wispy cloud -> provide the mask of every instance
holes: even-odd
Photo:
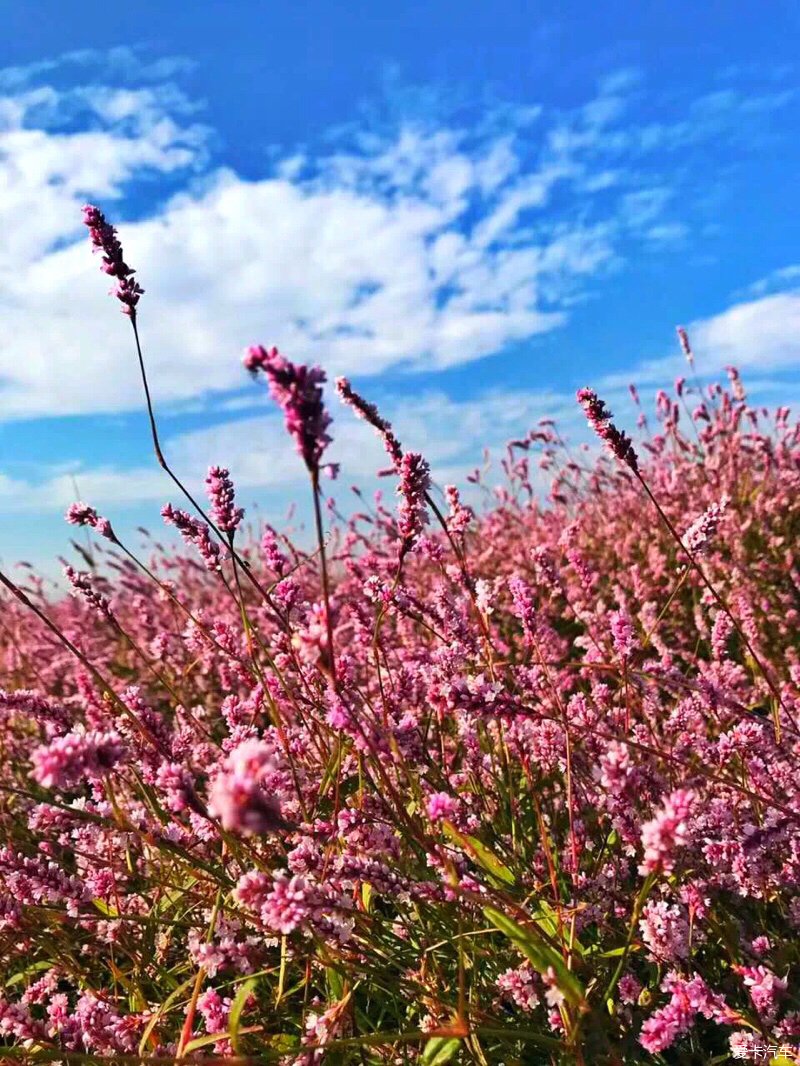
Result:
[[[768,375],[797,370],[800,365],[800,291],[784,291],[738,301],[719,313],[689,324],[688,329],[699,372],[705,377],[713,377],[729,366],[760,374],[759,387],[764,392],[774,384]],[[665,385],[674,376],[687,373],[686,361],[676,348],[673,353],[643,361],[623,372],[603,375],[598,384],[607,387],[618,387],[632,381],[640,385]],[[786,281],[794,281],[796,274],[791,270],[785,273]]]
[[[153,181],[151,213],[123,225],[125,248],[148,292],[142,304],[142,330],[160,400],[182,402],[240,387],[237,352],[254,339],[277,343],[298,358],[323,359],[330,371],[375,375],[390,368],[431,371],[478,359],[560,327],[602,274],[620,265],[634,244],[665,245],[686,237],[687,221],[678,217],[677,190],[663,173],[644,175],[639,163],[648,150],[645,132],[625,117],[629,94],[640,91],[631,71],[605,81],[595,98],[570,113],[502,108],[469,130],[419,120],[399,123],[391,134],[359,131],[325,153],[293,153],[279,159],[260,181],[209,164],[209,135],[173,84],[84,84],[67,91],[39,85],[17,72],[0,98],[0,222],[9,236],[0,258],[0,402],[6,417],[126,410],[141,402],[125,324],[102,299],[102,283],[84,241],[78,241],[80,202],[97,197],[110,211],[133,182]],[[158,193],[165,178],[183,189],[159,204]],[[126,52],[116,63],[127,70],[135,60]],[[716,102],[713,129],[718,130],[723,101]]]

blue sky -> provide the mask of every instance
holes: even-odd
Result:
[[[117,311],[80,229],[80,204],[93,199],[114,219],[144,288],[141,326],[168,453],[195,486],[210,462],[230,465],[244,502],[276,522],[303,490],[302,472],[267,401],[239,370],[243,345],[260,341],[349,376],[382,406],[409,444],[428,453],[439,481],[458,480],[479,458],[484,444],[497,448],[545,414],[580,434],[573,389],[594,383],[632,423],[625,385],[635,380],[646,398],[682,370],[673,327],[689,324],[701,371],[710,379],[734,361],[765,403],[793,398],[800,355],[800,224],[795,204],[800,150],[796,53],[800,16],[796,5],[469,2],[375,3],[220,3],[25,4],[0,1],[0,225],[0,556],[45,566],[69,541],[61,515],[76,491],[126,532],[140,523],[156,528],[170,488],[152,462],[127,323]],[[362,428],[336,410],[334,458],[343,462],[342,494],[354,480],[367,484],[383,457]]]

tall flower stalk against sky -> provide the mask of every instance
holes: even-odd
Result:
[[[133,331],[138,362],[146,403],[151,434],[155,455],[160,466],[220,540],[227,546],[230,539],[212,520],[168,464],[161,445],[138,328],[138,302],[144,290],[132,281],[133,269],[125,262],[122,247],[115,229],[96,206],[87,204],[84,208],[84,223],[88,226],[94,250],[102,252],[103,264],[102,269],[118,279],[117,287],[110,292],[123,304],[124,313],[129,317]],[[231,551],[250,583],[255,585],[262,596],[275,611],[275,606],[269,594],[258,582],[250,567],[231,547]]]
[[[116,286],[110,292],[123,304],[122,311],[132,319],[135,319],[138,302],[144,291],[134,279],[135,270],[125,263],[122,247],[115,228],[109,224],[102,212],[95,205],[85,205],[84,210],[84,224],[88,227],[92,244],[95,252],[100,252],[102,256],[102,271],[118,280]]]
[[[324,405],[322,387],[327,377],[321,368],[295,364],[283,357],[275,347],[269,350],[257,344],[248,349],[243,360],[244,367],[255,377],[261,372],[266,376],[271,396],[283,411],[287,431],[294,440],[298,451],[310,475],[318,548],[320,559],[327,639],[328,667],[335,690],[338,686],[333,635],[333,620],[331,610],[330,584],[321,509],[320,460],[331,439],[327,432],[332,420]]]
[[[335,382],[336,390],[344,404],[350,408],[360,418],[372,425],[382,439],[393,465],[397,470],[403,457],[402,447],[395,435],[389,422],[381,416],[376,406],[366,400],[356,393],[348,379],[344,377],[338,377]]]
[[[690,344],[686,329],[679,325],[676,330],[680,346],[691,368],[694,370],[694,356]]]

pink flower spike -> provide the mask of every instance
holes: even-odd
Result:
[[[268,378],[270,394],[284,412],[286,427],[307,467],[313,473],[318,473],[321,456],[332,439],[326,432],[332,422],[323,404],[322,386],[327,378],[322,368],[294,364],[283,357],[274,346],[269,352],[262,345],[249,348],[244,359],[244,367],[255,375],[261,370]]]
[[[458,809],[458,804],[456,800],[447,793],[441,792],[433,793],[428,799],[427,804],[427,812],[431,821],[439,821],[450,817]]]
[[[89,229],[93,250],[101,252],[103,260],[102,268],[104,272],[117,279],[117,286],[110,291],[123,305],[122,311],[131,318],[135,317],[137,304],[144,291],[133,278],[135,271],[125,263],[122,247],[115,228],[109,224],[104,215],[96,206],[88,204],[83,207],[83,222]]]
[[[287,828],[287,824],[281,816],[279,802],[264,789],[265,778],[276,769],[271,749],[264,742],[254,738],[244,741],[231,751],[212,783],[209,795],[209,812],[219,818],[224,828],[246,834],[262,835],[273,832],[280,828]]]
[[[211,517],[220,530],[229,534],[234,534],[244,515],[244,508],[234,506],[235,494],[234,486],[228,470],[218,466],[210,466],[206,480],[207,494],[211,503]]]
[[[99,777],[113,769],[125,755],[125,748],[121,738],[116,732],[86,731],[77,729],[45,745],[38,747],[32,753],[33,770],[32,775],[39,785],[46,788],[65,789],[80,782],[86,776]]]
[[[624,432],[617,429],[611,421],[612,414],[594,391],[588,388],[583,388],[577,391],[577,399],[585,411],[589,425],[606,444],[613,454],[635,472],[638,470],[638,460],[631,441]]]
[[[109,520],[98,515],[95,509],[84,503],[79,502],[71,505],[68,509],[65,516],[66,520],[69,524],[81,526],[88,526],[94,529],[108,540],[116,543],[116,538]]]
[[[691,348],[687,332],[684,327],[679,326],[675,328],[681,348],[689,364],[692,366],[694,365],[694,357]]]

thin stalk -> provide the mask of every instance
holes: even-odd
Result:
[[[330,674],[334,690],[338,692],[338,686],[333,637],[333,629],[330,605],[330,598],[329,579],[320,501],[319,471],[314,468],[311,472],[311,479],[314,508],[315,523],[321,567],[322,587],[326,618],[326,628]]]
[[[161,446],[139,335],[136,314],[132,313],[130,317],[133,330],[141,378],[144,390],[149,422],[155,455],[160,466],[207,524],[223,544],[227,546],[227,538],[220,530],[173,471],[167,462]],[[271,597],[251,571],[245,560],[237,554],[236,559],[251,582],[276,614],[283,627],[286,628],[286,623],[277,609]]]

